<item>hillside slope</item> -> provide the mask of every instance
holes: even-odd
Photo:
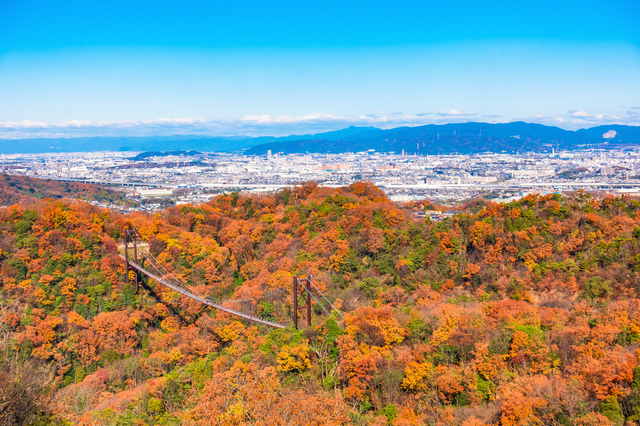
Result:
[[[413,218],[420,204],[393,205],[377,187],[363,182],[335,190],[310,183],[267,196],[222,195],[203,205],[174,207],[156,214],[120,214],[79,202],[41,200],[29,207],[0,208],[0,315],[2,319],[0,369],[0,421],[7,425],[62,420],[77,424],[445,424],[611,424],[640,417],[640,364],[637,354],[640,326],[640,202],[630,198],[595,197],[588,194],[532,196],[507,204],[473,203],[474,209],[437,223]],[[314,325],[301,331],[260,328],[200,305],[148,280],[152,293],[127,285],[118,249],[125,228],[136,227],[157,259],[176,277],[209,296],[240,298],[278,288],[289,289],[292,275],[310,275],[346,314],[345,318],[317,316]]]
[[[42,179],[16,175],[0,174],[0,206],[8,206],[19,203],[28,204],[35,202],[35,200],[45,198],[64,199],[81,199],[87,201],[97,201],[108,205],[131,206],[138,204],[132,200],[126,199],[123,193],[119,192],[96,185],[77,182],[62,182],[51,179]]]

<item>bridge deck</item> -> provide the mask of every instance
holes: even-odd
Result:
[[[161,284],[194,300],[235,316],[241,317],[250,321],[277,328],[285,328],[288,326],[270,321],[229,308],[226,307],[199,296],[191,293],[186,290],[175,285],[167,281],[147,270],[132,260],[128,260],[129,265]],[[127,259],[122,254],[118,255],[126,261]]]

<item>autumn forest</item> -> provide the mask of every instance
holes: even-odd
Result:
[[[439,222],[417,217],[416,212],[435,207],[428,201],[395,204],[369,181],[333,190],[311,182],[268,195],[223,194],[205,204],[175,206],[156,213],[119,213],[77,200],[91,194],[116,200],[118,195],[89,185],[56,189],[53,183],[2,178],[0,187],[0,265],[0,424],[77,425],[371,425],[640,425],[640,201],[634,198],[585,193],[532,195],[504,205],[478,198],[455,208],[461,212]],[[343,315],[315,314],[312,327],[274,329],[202,305],[145,277],[141,289],[129,283],[120,253],[126,229],[136,229],[151,252],[170,273],[202,294],[229,299],[256,297],[275,289],[290,290],[293,276],[310,276]]]

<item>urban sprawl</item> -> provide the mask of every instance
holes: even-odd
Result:
[[[454,204],[480,195],[498,201],[508,201],[532,193],[568,192],[578,190],[640,195],[640,150],[592,150],[545,153],[487,153],[472,155],[415,156],[402,153],[381,153],[373,151],[342,154],[271,154],[260,156],[220,153],[199,153],[195,155],[154,156],[136,160],[133,152],[92,152],[0,155],[0,170],[6,174],[101,184],[122,191],[130,198],[147,201],[134,209],[152,210],[166,204],[158,201],[170,199],[177,204],[206,202],[218,193],[237,191],[251,193],[271,192],[308,181],[315,181],[324,186],[343,186],[362,180],[369,180],[382,189],[394,201],[426,199],[443,204]]]

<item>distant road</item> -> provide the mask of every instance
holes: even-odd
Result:
[[[640,182],[614,183],[580,182],[547,182],[525,183],[507,183],[481,184],[412,184],[394,184],[376,183],[377,187],[391,189],[452,189],[459,188],[470,189],[475,188],[492,190],[499,189],[538,188],[542,187],[565,188],[573,187],[578,188],[596,188],[600,189],[611,188],[625,188],[627,189],[640,188]]]
[[[51,179],[63,182],[75,182],[102,185],[110,185],[134,187],[151,187],[155,188],[159,187],[170,188],[192,187],[207,188],[234,189],[259,189],[276,190],[294,186],[289,184],[230,184],[224,183],[220,184],[216,183],[205,183],[194,185],[189,185],[170,183],[141,182],[129,181],[110,181],[94,179],[66,178],[47,177],[31,175],[30,177],[45,179]],[[326,186],[330,186],[337,187],[341,185],[323,185]]]
[[[56,180],[62,182],[73,182],[103,185],[137,186],[158,187],[176,187],[179,185],[171,184],[157,183],[135,182],[115,181],[111,181],[92,179],[71,178],[67,178],[47,177],[36,175],[29,175],[29,177],[37,178],[42,179],[49,179]]]
[[[505,182],[501,183],[481,184],[464,183],[458,184],[392,184],[380,182],[374,182],[379,188],[394,189],[409,189],[420,190],[443,189],[483,189],[490,190],[513,189],[531,189],[547,187],[562,189],[576,188],[615,189],[640,189],[640,182],[608,183],[600,182],[547,182],[513,183]],[[169,188],[192,187],[187,185],[163,183],[119,181],[109,181],[93,179],[61,178],[48,177],[62,182],[77,182],[104,185],[113,185],[135,187],[162,187]],[[203,183],[192,186],[203,188],[238,189],[245,189],[250,190],[261,189],[269,191],[274,191],[293,186],[292,184],[239,184],[217,183]],[[343,185],[330,184],[322,186],[338,187]],[[31,176],[39,179],[43,176]]]

